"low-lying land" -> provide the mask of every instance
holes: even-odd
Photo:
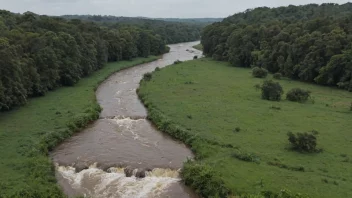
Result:
[[[285,99],[285,94],[279,103],[261,99],[261,92],[254,87],[262,83],[263,79],[254,78],[250,69],[231,67],[229,63],[214,61],[210,59],[201,59],[182,63],[159,70],[153,73],[151,78],[142,81],[138,93],[149,111],[149,118],[162,130],[190,145],[196,156],[196,162],[187,162],[183,171],[184,182],[205,196],[216,195],[224,196],[228,193],[237,195],[244,193],[256,194],[266,191],[277,193],[284,189],[318,198],[343,197],[352,197],[352,161],[351,150],[352,112],[350,108],[352,100],[352,93],[334,88],[319,86],[285,79],[273,81],[280,83],[286,93],[294,87],[311,90],[311,98],[305,103],[292,102]],[[302,153],[291,150],[288,139],[287,132],[309,132],[313,131],[317,138],[318,147],[323,152],[309,153]],[[270,74],[266,79],[273,79]]]
[[[123,61],[116,63],[110,63],[105,66],[88,77],[81,79],[74,87],[64,87],[48,93],[46,96],[32,99],[24,106],[12,111],[0,114],[0,168],[1,172],[0,177],[0,197],[64,197],[57,186],[54,174],[54,168],[47,155],[52,148],[90,122],[98,118],[100,110],[99,104],[97,105],[94,91],[100,83],[113,73],[119,70],[146,62],[148,62],[158,59],[154,56],[147,58],[138,58],[131,61]]]

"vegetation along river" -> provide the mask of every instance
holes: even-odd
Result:
[[[192,48],[197,42],[170,45],[170,53],[164,55],[161,59],[121,71],[113,75],[100,85],[96,92],[97,101],[103,109],[99,119],[83,131],[72,137],[57,147],[51,155],[57,169],[57,178],[65,193],[69,196],[83,195],[89,197],[129,197],[139,197],[143,198],[160,197],[196,197],[192,192],[180,183],[179,171],[186,159],[193,156],[191,151],[183,144],[176,141],[159,131],[146,119],[147,111],[138,98],[136,91],[143,74],[154,71],[156,67],[161,68],[171,64],[176,60],[190,60],[196,55],[201,56],[201,52]]]

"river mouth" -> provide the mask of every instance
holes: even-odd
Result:
[[[136,91],[143,74],[154,71],[156,67],[161,68],[171,64],[176,60],[191,60],[196,55],[201,57],[201,52],[192,48],[197,42],[170,45],[170,53],[164,55],[162,59],[120,71],[110,77],[100,85],[96,92],[97,101],[103,109],[98,120],[81,132],[70,138],[56,148],[51,154],[53,161],[56,165],[56,174],[60,185],[69,197],[80,195],[91,197],[144,197],[197,197],[191,191],[180,183],[179,171],[182,167],[184,161],[193,157],[192,152],[182,143],[175,141],[169,136],[159,131],[146,119],[147,111],[138,98]],[[132,175],[126,175],[126,168],[134,170]],[[143,172],[142,177],[137,172]]]

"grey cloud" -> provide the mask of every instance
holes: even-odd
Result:
[[[52,15],[75,14],[99,14],[104,15],[127,16],[165,17],[178,17],[182,18],[191,17],[225,17],[244,10],[261,6],[275,7],[293,4],[294,5],[301,5],[311,3],[316,3],[320,4],[326,2],[325,0],[254,0],[250,1],[226,0],[0,0],[0,9],[5,9],[14,12],[22,13],[26,11],[31,11],[40,14]],[[342,4],[349,1],[344,0],[330,0],[329,2]]]

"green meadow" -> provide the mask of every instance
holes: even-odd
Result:
[[[46,96],[32,99],[24,106],[14,110],[0,114],[0,197],[63,197],[62,193],[56,183],[53,164],[49,161],[48,152],[55,147],[59,143],[84,127],[92,121],[98,118],[101,108],[96,104],[95,90],[100,82],[104,80],[116,71],[143,63],[152,61],[158,58],[154,56],[147,58],[138,58],[131,61],[123,61],[116,63],[110,63],[101,69],[89,76],[80,80],[79,83],[72,87],[63,87],[48,93]]]
[[[160,128],[177,138],[187,143],[196,154],[196,165],[208,167],[204,172],[217,174],[213,181],[224,186],[216,190],[227,190],[234,195],[245,193],[256,194],[266,191],[277,193],[284,189],[297,193],[305,194],[315,198],[352,197],[352,135],[352,112],[350,108],[352,100],[352,93],[334,88],[315,85],[286,79],[273,80],[280,83],[285,92],[280,102],[274,102],[261,99],[261,92],[253,86],[260,84],[265,80],[252,77],[251,70],[245,68],[233,67],[226,63],[204,58],[166,67],[153,73],[150,81],[143,80],[138,92],[141,98],[151,112],[150,118]],[[287,132],[307,132],[317,130],[317,148],[322,149],[321,153],[300,153],[290,149]],[[291,89],[296,87],[311,90],[311,97],[306,103],[299,103],[286,100],[286,93]],[[201,194],[208,194],[214,189],[207,191],[212,188],[207,180],[212,180],[208,173],[208,177],[202,177],[203,181],[194,181],[190,178],[183,178]],[[191,174],[184,173],[184,177],[192,177]],[[235,156],[247,156],[248,160]],[[270,74],[266,79],[273,79]]]

